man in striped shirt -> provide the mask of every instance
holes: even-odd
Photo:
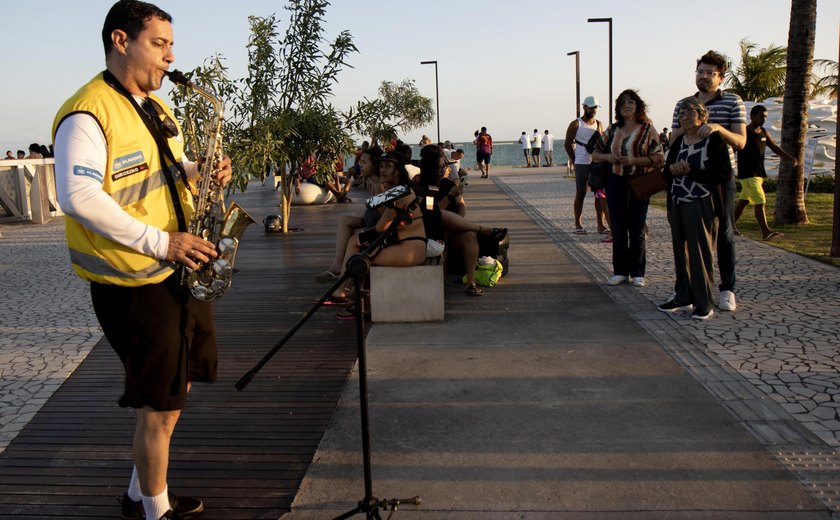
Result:
[[[734,151],[744,149],[747,136],[746,131],[747,119],[744,103],[737,94],[722,91],[720,87],[728,67],[727,60],[720,54],[711,50],[698,59],[695,74],[695,83],[699,91],[693,95],[705,104],[709,112],[708,122],[700,128],[700,137],[704,138],[714,132],[718,133],[730,147],[730,160],[735,171],[736,166]],[[724,218],[720,219],[717,240],[718,266],[721,278],[719,286],[720,294],[719,309],[733,312],[736,307],[734,288],[735,284],[735,267],[736,259],[734,243],[734,228],[733,221],[736,186],[734,176],[724,187]],[[678,102],[672,121],[671,145],[683,133],[678,120]]]

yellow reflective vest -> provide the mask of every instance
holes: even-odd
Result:
[[[153,227],[169,232],[178,231],[178,223],[174,205],[162,169],[162,163],[157,144],[130,101],[111,86],[107,84],[101,72],[65,102],[56,115],[53,125],[53,141],[60,123],[71,114],[84,113],[94,117],[103,131],[107,145],[107,163],[105,172],[95,172],[83,165],[72,165],[74,175],[101,176],[102,187],[130,216]],[[176,264],[149,256],[117,243],[96,233],[69,216],[65,216],[65,229],[73,269],[82,278],[89,281],[126,286],[138,286],[161,282],[174,272]],[[187,224],[193,213],[192,196],[176,167],[170,166]],[[176,160],[181,161],[184,152],[180,132],[178,137],[167,139]],[[159,98],[151,96],[171,119],[177,121],[169,108]]]

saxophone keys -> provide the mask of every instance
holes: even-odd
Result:
[[[232,268],[228,261],[222,258],[219,258],[213,262],[212,267],[214,274],[219,277],[223,276],[227,276],[232,274]]]
[[[224,256],[226,252],[236,247],[237,241],[230,237],[224,237],[219,240],[217,247],[217,251],[220,256]]]

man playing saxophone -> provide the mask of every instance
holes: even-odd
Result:
[[[201,500],[173,495],[166,487],[170,440],[192,381],[212,382],[216,379],[217,357],[214,322],[210,303],[193,299],[176,278],[178,263],[193,269],[217,256],[214,244],[186,232],[193,210],[193,201],[186,181],[199,175],[198,165],[184,159],[182,134],[170,108],[152,92],[161,88],[164,75],[174,60],[171,16],[156,6],[136,0],[120,0],[108,11],[102,31],[106,68],[71,96],[58,111],[53,127],[56,156],[56,174],[60,205],[65,214],[66,233],[73,270],[90,283],[93,307],[105,335],[123,363],[126,383],[118,405],[136,409],[136,425],[133,447],[134,468],[128,490],[121,499],[122,519],[192,518],[204,509]],[[224,158],[215,165],[218,180],[223,186],[231,177],[230,159]]]

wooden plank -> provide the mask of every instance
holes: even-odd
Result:
[[[356,359],[355,324],[334,319],[335,308],[320,309],[263,369],[243,392],[235,391],[234,384],[259,361],[327,288],[312,281],[313,275],[329,265],[334,251],[335,222],[341,214],[362,214],[362,205],[358,203],[317,207],[297,207],[293,211],[294,226],[305,230],[287,236],[265,233],[260,225],[251,226],[245,233],[237,262],[238,271],[231,291],[215,305],[221,365],[216,384],[195,384],[173,439],[169,483],[174,492],[201,497],[207,506],[203,519],[275,519],[287,511],[333,413]],[[132,412],[116,406],[122,387],[122,369],[110,346],[103,339],[0,456],[0,519],[62,518],[67,519],[115,518],[120,514],[115,497],[123,494],[132,468],[130,449],[134,424]],[[276,191],[259,187],[235,198],[258,221],[267,213],[276,213]]]

